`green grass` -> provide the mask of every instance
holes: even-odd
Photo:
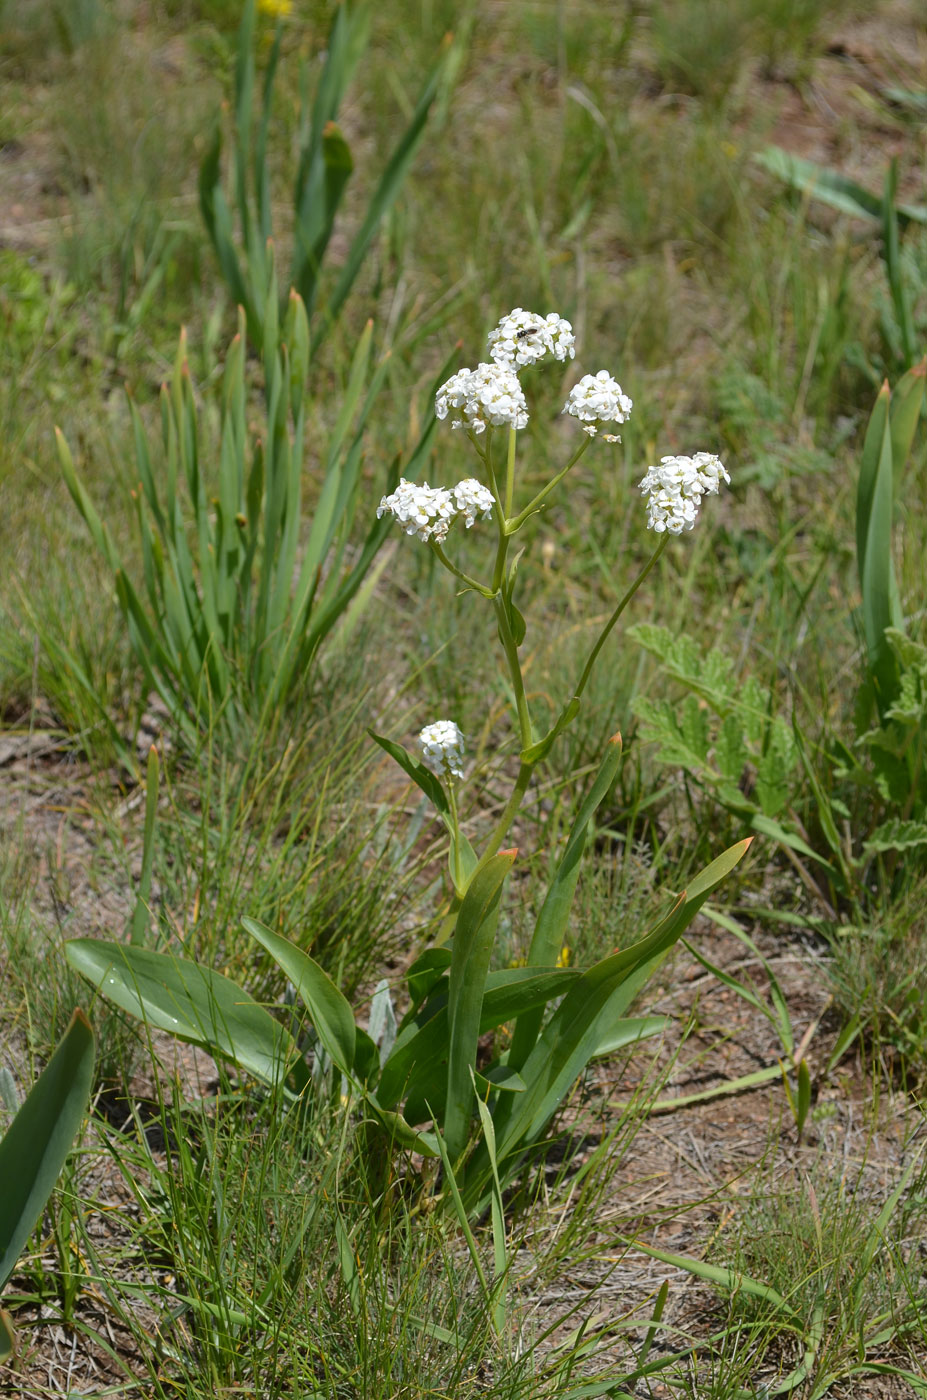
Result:
[[[316,477],[366,318],[390,367],[369,420],[349,550],[362,542],[395,453],[418,440],[429,383],[460,340],[459,365],[483,359],[486,333],[512,305],[559,310],[578,331],[578,360],[538,370],[519,465],[537,488],[574,440],[557,410],[578,375],[609,367],[635,402],[620,445],[593,444],[549,510],[529,523],[520,578],[526,681],[539,719],[556,714],[602,622],[649,553],[637,482],[666,453],[718,450],[734,478],[689,536],[673,542],[626,617],[660,624],[730,658],[739,685],[754,675],[803,739],[809,763],[790,772],[789,808],[817,854],[827,854],[826,816],[857,857],[885,796],[842,775],[860,729],[854,705],[862,677],[854,537],[855,475],[876,381],[897,355],[876,232],[793,195],[752,161],[755,151],[806,124],[829,150],[864,154],[882,174],[880,95],[867,75],[854,90],[828,46],[864,9],[832,0],[459,5],[376,6],[370,44],[340,113],[357,164],[331,248],[333,276],[447,29],[460,45],[411,175],[310,375],[306,438],[306,521],[319,498]],[[513,1397],[630,1394],[658,1283],[613,1237],[674,1219],[690,1252],[774,1286],[818,1330],[801,1400],[832,1374],[874,1395],[851,1370],[861,1351],[917,1373],[927,1341],[919,1252],[926,1237],[923,1170],[913,1172],[865,1278],[856,1264],[909,1155],[926,1073],[927,911],[917,862],[868,861],[856,890],[762,837],[724,898],[773,917],[782,952],[817,959],[786,992],[798,1038],[834,998],[808,1050],[816,1104],[798,1146],[781,1086],[743,1100],[743,1136],[759,1146],[718,1223],[674,1179],[702,1120],[646,1112],[678,1044],[589,1070],[562,1119],[574,1146],[531,1171],[506,1200],[507,1322],[498,1336],[452,1213],[434,1206],[423,1162],[366,1150],[365,1126],[334,1099],[295,1109],[210,1066],[177,1078],[171,1052],[97,1000],[99,1102],[3,1301],[18,1327],[22,1394],[87,1393],[103,1381],[125,1396]],[[67,937],[126,937],[143,859],[141,775],[152,707],[113,593],[60,477],[51,430],[66,431],[93,499],[140,581],[127,386],[153,438],[159,431],[157,396],[184,324],[208,452],[214,453],[221,362],[236,319],[197,208],[196,177],[218,103],[231,95],[239,4],[226,0],[4,2],[0,15],[0,706],[6,738],[53,731],[63,748],[50,760],[1,749],[0,1060],[21,1093],[88,992],[61,954]],[[474,775],[461,797],[464,828],[476,845],[491,827],[517,767],[517,746],[483,600],[454,593],[427,550],[395,533],[382,575],[352,630],[335,635],[291,700],[234,746],[214,726],[191,748],[156,714],[162,769],[147,939],[225,971],[286,1020],[293,990],[241,929],[242,914],[261,920],[316,956],[361,1013],[382,976],[396,989],[449,901],[440,825],[365,733],[367,725],[411,747],[422,724],[447,716],[462,726]],[[518,817],[519,877],[501,917],[496,964],[522,958],[554,856],[612,733],[622,731],[626,758],[597,822],[566,942],[577,967],[631,942],[653,915],[656,898],[747,832],[743,815],[643,743],[634,701],[683,698],[620,624],[572,726],[560,737]],[[649,1361],[681,1354],[652,1380],[691,1400],[741,1400],[808,1357],[808,1338],[791,1317],[717,1286],[693,1312],[676,1274]],[[331,7],[297,0],[284,23],[270,150],[270,182],[285,251],[302,59],[318,68]],[[897,489],[896,573],[911,636],[923,640],[924,430]],[[445,486],[474,470],[466,439],[442,430],[423,475]],[[903,228],[901,265],[923,343],[924,231]],[[875,46],[901,53],[914,24],[904,7],[868,6]],[[61,1321],[85,1369],[48,1374],[52,1325]],[[862,1027],[841,1065],[822,1068],[840,1026]],[[902,196],[916,200],[917,156],[901,153]],[[659,970],[661,998],[680,992],[682,960]],[[747,1048],[766,1065],[780,1052],[753,1027]],[[492,1274],[490,1221],[476,1222],[476,1249]],[[258,66],[265,65],[274,25],[259,19]],[[839,119],[814,96],[842,83]],[[477,566],[477,530],[454,557]],[[252,405],[261,393],[257,364],[247,363]],[[865,1164],[850,1127],[866,1119]]]

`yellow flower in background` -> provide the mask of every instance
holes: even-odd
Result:
[[[258,0],[258,11],[263,15],[273,19],[285,18],[291,14],[293,6],[292,0]]]
[[[559,968],[565,968],[569,966],[571,959],[571,954],[568,946],[564,945],[561,949],[556,965]]]

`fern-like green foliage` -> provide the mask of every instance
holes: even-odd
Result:
[[[683,768],[727,808],[748,818],[778,818],[787,807],[800,771],[800,754],[791,726],[776,712],[774,693],[753,676],[742,682],[729,658],[717,651],[702,652],[692,639],[651,624],[637,624],[627,634],[660,662],[665,674],[688,692],[681,701],[640,696],[633,702],[644,742],[656,743],[661,763]]]
[[[927,731],[927,647],[897,629],[888,628],[884,634],[897,664],[898,686],[894,700],[886,712],[881,725],[864,733],[858,742],[867,752],[873,768],[876,787],[885,804],[896,806],[903,815],[890,817],[874,830],[864,846],[868,855],[892,850],[901,852],[927,846],[927,779],[924,748]]]

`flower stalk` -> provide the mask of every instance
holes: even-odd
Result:
[[[574,719],[593,670],[617,622],[664,552],[670,535],[693,529],[703,495],[717,494],[721,482],[730,480],[718,457],[709,453],[662,458],[658,466],[650,466],[640,484],[647,508],[647,527],[659,535],[659,543],[609,616],[590,651],[571,696],[543,738],[535,737],[519,654],[527,627],[513,600],[516,564],[507,569],[509,542],[548,501],[599,434],[611,443],[621,440],[611,429],[629,420],[633,402],[607,370],[582,376],[570,391],[561,413],[576,419],[583,436],[564,464],[523,507],[517,507],[517,435],[528,423],[527,401],[518,375],[548,355],[563,363],[576,355],[571,324],[554,312],[544,316],[518,308],[502,319],[488,339],[489,360],[454,374],[437,392],[435,406],[437,419],[450,418],[452,429],[463,428],[480,463],[481,475],[445,489],[404,481],[379,503],[378,516],[389,513],[406,533],[425,541],[445,569],[469,590],[491,602],[510,684],[521,755],[518,772],[509,798],[475,870],[481,870],[497,853],[528,789],[534,768],[545,758],[557,736]],[[493,517],[497,536],[490,584],[483,583],[456,564],[445,546],[456,522],[463,519],[465,528]],[[458,895],[467,885],[461,864],[459,822],[455,787],[449,776],[445,816],[453,845],[452,874]],[[504,469],[492,459],[498,428],[507,428]],[[431,771],[442,777],[440,764]]]

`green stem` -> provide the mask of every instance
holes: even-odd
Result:
[[[434,540],[428,540],[429,546],[446,569],[472,589],[488,599],[492,599],[494,595],[494,590],[483,585],[459,569],[448,557],[439,543]]]
[[[656,564],[666,547],[670,535],[664,533],[656,550],[622,598],[606,623],[591,651],[584,667],[573,697],[578,700],[582,695],[599,654],[615,625],[626,607]]]
[[[474,876],[498,852],[521,805],[528,787],[535,765],[521,762],[514,787],[485,849],[480,858],[474,872]]]
[[[498,532],[498,539],[492,577],[492,586],[495,595],[501,591],[504,578],[506,557],[508,548],[508,528],[507,515],[510,508],[510,496],[514,480],[514,462],[515,434],[514,429],[510,431],[507,465],[506,498],[504,504],[488,451],[486,460],[489,470],[489,477],[496,507],[495,516]]]
[[[514,496],[515,463],[516,449],[516,428],[510,428],[507,449],[505,504],[504,514],[507,521],[513,508]]]
[[[463,881],[460,857],[459,821],[454,784],[454,777],[448,773],[447,782],[447,789],[453,838],[454,872],[453,878],[455,890],[461,890]]]
[[[529,747],[533,741],[528,704],[518,654],[518,648],[511,630],[505,598],[500,592],[493,599],[501,641],[505,652],[516,702],[522,750]]]
[[[517,516],[506,520],[506,533],[511,534],[518,530],[529,516],[537,511],[551,492],[573,467],[588,447],[593,439],[588,435],[583,433],[583,439],[579,446],[562,470],[556,475],[551,480]]]

